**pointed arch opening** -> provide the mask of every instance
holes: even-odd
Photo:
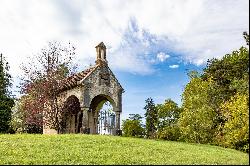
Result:
[[[113,99],[108,96],[104,95],[98,95],[92,99],[90,107],[90,133],[96,134],[107,135],[115,135],[115,131],[116,117],[114,110],[115,104],[113,100]]]
[[[62,111],[62,119],[60,125],[60,133],[79,133],[80,131],[80,127],[82,126],[81,121],[82,123],[81,117],[82,119],[82,112],[80,106],[80,102],[78,98],[76,96],[72,95],[68,97],[64,103]]]

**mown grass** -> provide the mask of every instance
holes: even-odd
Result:
[[[115,165],[124,164],[177,164],[215,164],[249,164],[249,155],[245,153],[231,149],[226,149],[221,147],[197,144],[190,144],[181,142],[177,142],[153,140],[112,136],[111,136],[72,134],[56,135],[20,134],[12,135],[2,134],[0,137],[0,165],[7,164],[117,164]]]

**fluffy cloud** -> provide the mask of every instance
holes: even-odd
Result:
[[[68,0],[45,0],[41,1],[33,0],[25,0],[21,1],[15,0],[1,0],[0,4],[1,8],[0,13],[0,42],[1,52],[6,56],[11,66],[11,72],[16,76],[20,73],[19,64],[27,60],[27,57],[39,51],[48,41],[55,40],[74,43],[76,45],[78,57],[76,59],[83,67],[95,61],[95,46],[102,41],[108,46],[108,57],[111,67],[121,70],[142,74],[149,74],[154,72],[154,62],[157,60],[163,60],[167,58],[167,54],[156,56],[159,52],[167,53],[172,52],[178,53],[180,59],[187,63],[192,63],[198,65],[204,64],[208,58],[216,57],[219,58],[244,44],[244,40],[241,33],[249,29],[249,1],[243,0],[223,0],[219,1],[213,0],[160,0],[156,1],[152,0],[124,1],[111,0],[107,1],[91,0],[84,1],[78,0],[66,1]]]
[[[164,62],[168,57],[169,59],[170,55],[163,53],[165,52],[161,52],[157,54],[157,58],[162,62]]]
[[[173,68],[178,68],[180,66],[178,65],[171,65],[168,67],[175,69]]]
[[[113,49],[109,50],[109,54],[108,59],[112,68],[119,70],[127,71],[129,72],[143,74],[150,74],[155,71],[153,65],[159,63],[159,59],[156,55],[160,52],[160,58],[164,59],[169,56],[160,51],[167,51],[166,45],[168,45],[168,41],[167,38],[151,34],[148,30],[139,27],[135,18],[131,18],[128,23],[128,25],[124,31],[123,36],[122,34],[122,39],[118,47]]]

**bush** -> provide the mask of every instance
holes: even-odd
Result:
[[[142,137],[144,136],[144,132],[145,132],[143,127],[142,126],[141,122],[138,120],[134,120],[126,119],[125,121],[124,119],[122,126],[123,136],[128,137]]]
[[[28,124],[27,127],[26,132],[32,134],[33,133],[42,134],[43,132],[43,128],[42,127],[35,124]]]
[[[240,150],[247,152],[249,152],[249,103],[249,99],[248,95],[244,94],[236,94],[236,95],[232,97],[229,101],[225,102],[221,107],[223,111],[223,115],[226,121],[225,123],[222,131],[223,139],[221,140],[225,141],[221,143],[222,145]]]
[[[171,126],[167,126],[162,129],[158,131],[157,132],[157,138],[166,140],[177,141],[179,139],[180,135],[180,131],[178,126],[177,125],[173,125]]]

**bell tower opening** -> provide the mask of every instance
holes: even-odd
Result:
[[[106,47],[102,41],[101,43],[99,43],[96,47],[95,46],[97,55],[96,64],[99,65],[107,65],[106,54]]]

